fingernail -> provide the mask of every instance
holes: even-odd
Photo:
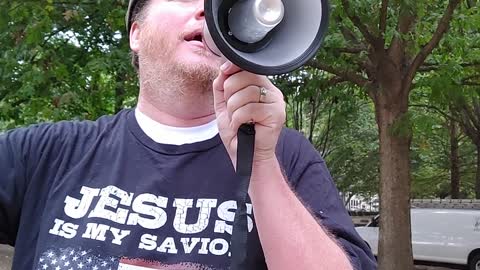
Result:
[[[226,62],[219,68],[223,71],[225,71],[230,67],[231,63],[227,61],[228,62]]]

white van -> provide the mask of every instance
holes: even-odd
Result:
[[[411,208],[412,234],[412,244],[414,260],[429,264],[431,263],[436,265],[441,264],[468,265],[468,270],[480,270],[480,208],[472,207],[474,209],[457,209],[445,208],[445,203],[441,208]],[[378,253],[378,216],[365,226],[356,228],[361,237],[367,242],[376,257]]]

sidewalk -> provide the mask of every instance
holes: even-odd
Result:
[[[11,265],[13,250],[14,249],[8,246],[0,245],[0,270],[9,270],[11,269]]]
[[[415,268],[415,270],[455,270],[451,268],[438,267],[426,266],[417,265]]]

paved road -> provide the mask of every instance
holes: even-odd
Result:
[[[11,265],[13,250],[13,248],[7,246],[1,245],[0,246],[0,270],[9,270],[11,269]]]
[[[417,266],[416,265],[415,270],[457,270],[459,269],[446,268],[442,267],[438,267],[422,266]]]

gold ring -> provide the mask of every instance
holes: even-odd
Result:
[[[259,87],[259,103],[263,103],[264,101],[263,102],[262,98],[265,98],[267,94],[267,89],[264,87]]]

